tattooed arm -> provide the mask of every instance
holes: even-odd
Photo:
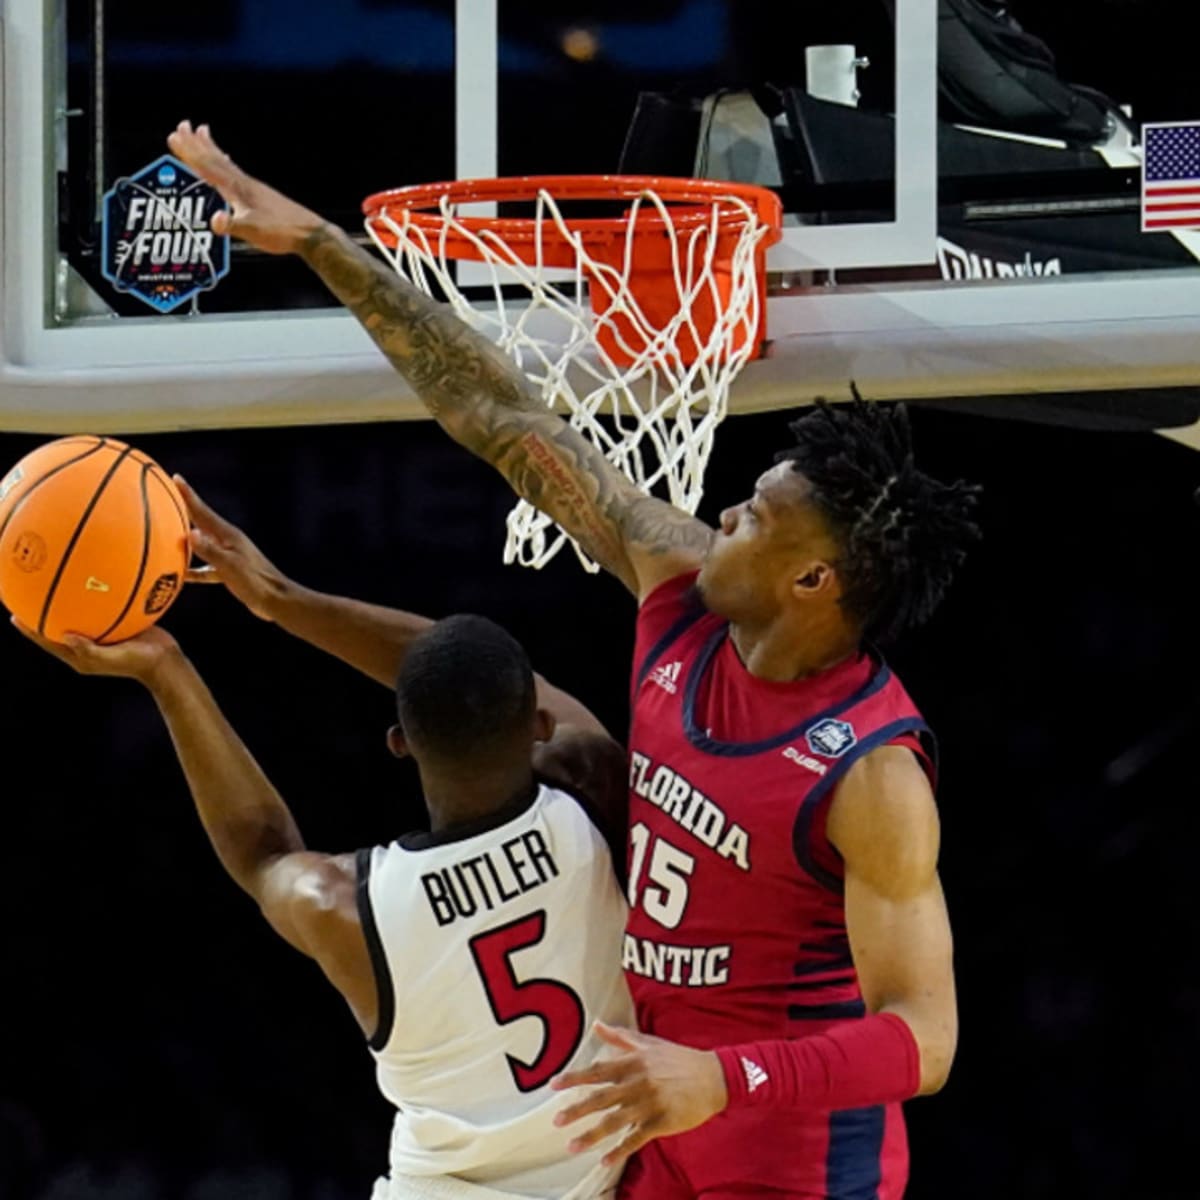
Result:
[[[644,495],[581,434],[545,407],[521,372],[483,337],[355,244],[341,231],[323,223],[305,238],[300,254],[361,323],[442,426],[456,440],[497,468],[522,497],[555,519],[596,560],[636,593],[644,594],[656,584],[699,563],[712,533],[706,526],[667,503]]]
[[[519,495],[554,519],[586,552],[641,597],[664,580],[700,565],[713,533],[706,525],[666,502],[644,495],[587,440],[544,405],[520,370],[483,337],[356,244],[345,233],[240,170],[214,143],[204,125],[194,132],[186,121],[167,139],[172,151],[222,194],[232,211],[213,225],[268,252],[299,254],[359,321],[440,424],[457,441],[496,467]]]

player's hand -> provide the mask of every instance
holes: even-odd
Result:
[[[132,638],[115,644],[100,644],[79,635],[67,634],[63,643],[53,642],[22,623],[14,615],[10,621],[21,634],[80,674],[133,678],[149,686],[166,663],[179,657],[181,652],[175,639],[163,629],[153,626]]]
[[[624,1141],[603,1157],[606,1165],[616,1165],[656,1138],[682,1133],[699,1126],[725,1108],[728,1100],[723,1070],[716,1055],[651,1036],[598,1023],[596,1029],[601,1039],[621,1052],[619,1056],[594,1063],[591,1067],[561,1075],[551,1085],[555,1091],[587,1085],[595,1089],[587,1098],[564,1109],[556,1118],[556,1125],[569,1125],[593,1113],[604,1113],[603,1118],[570,1142],[569,1150],[578,1153],[628,1128]]]
[[[212,222],[213,232],[234,236],[270,254],[297,253],[305,239],[324,223],[319,216],[243,171],[214,141],[206,124],[194,129],[189,121],[182,121],[167,139],[168,149],[194,172],[218,191],[229,207],[228,212],[215,215]]]
[[[193,551],[208,565],[189,569],[186,576],[188,582],[222,584],[255,615],[265,620],[274,620],[271,604],[283,594],[289,581],[266,557],[244,532],[211,509],[181,477],[173,477],[187,506],[193,527],[191,542]]]

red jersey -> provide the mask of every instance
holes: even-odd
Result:
[[[910,746],[933,775],[927,727],[899,681],[879,658],[865,653],[801,682],[779,683],[754,678],[743,666],[728,635],[728,623],[704,609],[689,575],[666,582],[648,597],[639,612],[632,698],[629,876],[630,917],[624,944],[624,963],[642,1031],[701,1048],[765,1039],[799,1038],[866,1015],[844,923],[841,858],[825,836],[825,817],[837,783],[859,758],[885,743]],[[827,1113],[758,1109],[724,1114],[695,1132],[655,1144],[685,1184],[678,1195],[754,1187],[766,1195],[843,1200],[898,1200],[907,1178],[907,1147],[899,1105]]]

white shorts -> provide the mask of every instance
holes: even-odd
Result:
[[[377,1180],[370,1200],[529,1200],[527,1197],[478,1185],[450,1176],[431,1176],[394,1175]],[[565,1195],[561,1200],[612,1200],[616,1193],[614,1187],[596,1191],[594,1183],[587,1179]]]

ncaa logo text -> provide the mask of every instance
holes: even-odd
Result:
[[[839,757],[856,744],[857,739],[853,726],[846,722],[833,719],[827,719],[817,723],[806,732],[806,740],[813,753],[832,758]]]

